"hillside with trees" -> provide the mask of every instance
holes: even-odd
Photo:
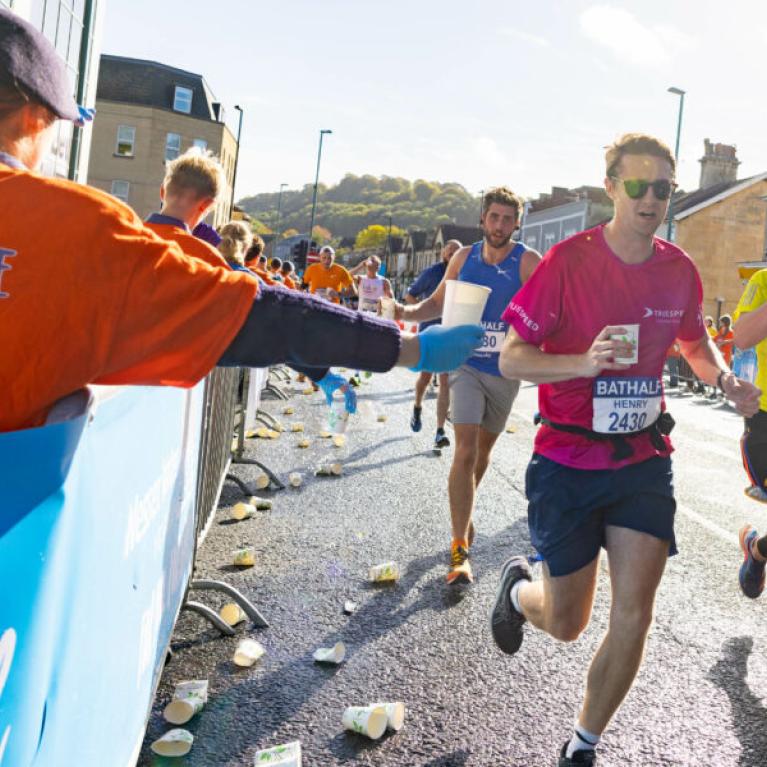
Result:
[[[479,214],[479,196],[472,196],[461,184],[432,182],[383,176],[379,178],[369,175],[357,176],[348,173],[336,186],[319,185],[316,223],[329,230],[334,238],[356,237],[359,232],[372,225],[388,226],[391,215],[392,225],[404,230],[429,229],[441,223],[476,225]],[[307,232],[310,220],[313,185],[307,184],[300,190],[285,190],[282,194],[281,216],[278,223],[278,192],[265,193],[243,198],[236,203],[257,221],[256,228],[262,227],[262,231],[274,231],[279,222],[280,234],[290,229]]]

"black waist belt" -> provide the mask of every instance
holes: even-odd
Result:
[[[635,452],[630,442],[631,438],[644,434],[649,434],[653,446],[659,451],[663,452],[668,449],[663,438],[672,432],[675,422],[670,413],[664,411],[652,424],[638,431],[622,434],[609,434],[595,431],[576,425],[555,423],[537,413],[534,419],[535,425],[542,424],[548,426],[556,430],[579,435],[595,441],[608,441],[612,443],[614,460],[621,461],[631,457]]]

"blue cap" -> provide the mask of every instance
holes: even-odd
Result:
[[[53,46],[40,32],[13,12],[0,7],[0,82],[6,82],[17,86],[33,101],[42,104],[53,112],[58,118],[76,121],[82,119],[77,104],[73,96],[65,65]]]

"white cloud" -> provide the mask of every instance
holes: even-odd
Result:
[[[689,50],[694,44],[692,39],[682,31],[667,25],[646,26],[628,10],[607,5],[596,5],[586,9],[580,16],[580,25],[584,34],[594,42],[608,49],[619,59],[631,65],[649,69],[659,69],[669,65],[677,53]]]
[[[551,47],[550,41],[544,37],[511,27],[503,27],[498,31],[505,36],[520,40],[534,45],[540,47]]]

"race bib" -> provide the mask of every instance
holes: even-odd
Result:
[[[504,323],[498,323],[482,322],[485,330],[482,341],[481,346],[477,348],[476,353],[494,354],[498,354],[501,350],[506,337],[506,331]],[[504,328],[501,330],[498,329],[499,326]]]
[[[639,431],[655,422],[661,413],[662,388],[660,379],[651,377],[597,377],[593,385],[593,418],[592,429],[597,432],[608,434],[625,434]]]

